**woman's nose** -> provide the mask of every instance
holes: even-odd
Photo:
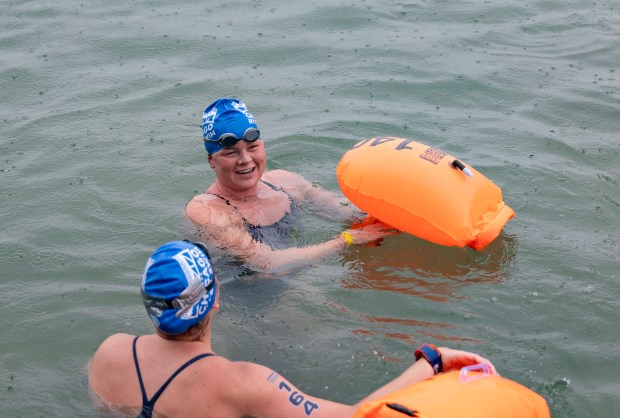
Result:
[[[241,150],[239,155],[238,162],[240,164],[242,164],[250,161],[251,160],[250,155],[246,150]]]

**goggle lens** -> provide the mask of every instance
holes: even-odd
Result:
[[[241,140],[248,142],[254,142],[260,138],[260,131],[254,128],[248,128],[243,134],[242,138],[239,138],[235,135],[231,133],[226,133],[221,135],[217,140],[212,140],[225,148],[229,148],[234,146]]]

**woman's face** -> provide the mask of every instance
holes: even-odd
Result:
[[[218,181],[228,190],[242,192],[254,188],[258,183],[264,172],[266,164],[266,156],[263,141],[259,139],[253,142],[239,141],[233,147],[225,148],[209,156],[209,160],[213,165],[215,169]]]

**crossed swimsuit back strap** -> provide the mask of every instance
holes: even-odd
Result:
[[[151,418],[152,416],[155,404],[163,392],[176,376],[189,366],[200,359],[215,355],[212,353],[203,353],[192,358],[181,366],[168,378],[151,399],[148,399],[141,374],[137,357],[136,344],[139,337],[137,335],[133,341],[133,354],[134,360],[142,394],[142,409],[141,414],[136,418]]]

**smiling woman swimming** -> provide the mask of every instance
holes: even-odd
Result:
[[[241,259],[252,268],[266,270],[317,262],[349,245],[357,245],[375,241],[392,233],[386,225],[378,223],[344,231],[328,241],[301,247],[291,246],[290,236],[298,223],[300,207],[307,200],[324,210],[340,214],[344,219],[353,215],[356,208],[352,205],[343,205],[347,200],[315,186],[297,174],[283,170],[266,171],[266,153],[256,120],[242,101],[230,98],[219,98],[204,110],[202,122],[204,145],[208,153],[208,161],[217,178],[204,192],[194,197],[186,206],[186,216],[203,231],[202,235],[210,239],[214,245]]]

